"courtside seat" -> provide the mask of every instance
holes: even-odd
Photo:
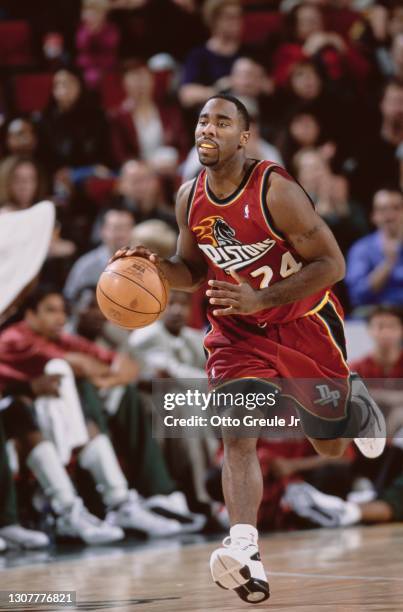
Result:
[[[22,21],[0,21],[0,65],[5,66],[22,66],[31,65],[35,62],[32,50],[32,37],[31,28],[28,22]]]
[[[13,80],[14,90],[14,103],[17,111],[21,113],[31,113],[35,111],[42,111],[46,106],[51,96],[53,75],[48,73],[30,73],[28,74],[22,74],[14,76]]]

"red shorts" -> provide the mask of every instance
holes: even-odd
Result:
[[[209,354],[207,365],[207,372],[210,384],[216,386],[241,379],[255,379],[272,380],[283,396],[291,398],[295,403],[302,418],[306,420],[310,418],[333,422],[344,421],[348,416],[349,395],[350,391],[349,378],[349,367],[346,361],[346,349],[342,311],[336,299],[332,297],[317,311],[312,311],[299,319],[282,324],[267,324],[264,328],[257,326],[244,326],[241,317],[220,318],[218,328],[216,321],[212,321],[212,329],[206,334],[205,347]]]

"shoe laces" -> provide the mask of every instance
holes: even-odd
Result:
[[[255,543],[247,538],[231,538],[231,536],[228,536],[224,538],[223,542],[223,546],[226,548],[235,548],[245,550],[250,546],[255,547],[256,549],[257,545]]]

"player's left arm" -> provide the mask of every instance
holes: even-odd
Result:
[[[248,314],[294,302],[304,298],[334,284],[343,278],[345,273],[345,263],[344,258],[332,233],[321,217],[316,213],[304,191],[295,183],[273,172],[267,197],[270,204],[270,212],[275,226],[292,246],[305,264],[300,270],[267,288],[256,290],[244,279],[240,278],[236,271],[231,273],[237,284],[220,281],[209,281],[210,288],[207,292],[211,304],[224,307],[214,311],[214,315]]]

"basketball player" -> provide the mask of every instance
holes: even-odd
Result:
[[[268,378],[282,386],[284,379],[299,378],[325,380],[320,397],[306,397],[306,389],[296,401],[305,432],[318,452],[325,456],[340,456],[350,442],[349,431],[359,432],[355,442],[365,456],[374,457],[381,453],[385,444],[385,426],[383,417],[360,379],[351,377],[347,363],[341,308],[330,290],[332,285],[343,278],[345,271],[344,259],[331,232],[317,213],[303,189],[279,166],[268,161],[258,161],[246,158],[245,149],[249,136],[249,117],[243,103],[228,95],[216,95],[208,100],[201,111],[195,133],[196,144],[200,161],[204,167],[196,179],[181,186],[177,200],[177,219],[180,231],[176,257],[164,261],[142,247],[117,251],[115,258],[134,255],[146,257],[159,266],[172,288],[192,291],[202,284],[209,273],[209,317],[211,328],[204,341],[209,354],[206,371],[212,384],[243,381],[243,390],[267,390]],[[220,587],[235,590],[240,598],[250,603],[258,603],[270,597],[267,579],[258,551],[257,514],[262,495],[262,477],[256,453],[256,438],[223,435],[225,458],[223,470],[223,490],[232,526],[223,546],[212,554],[210,565],[213,578]],[[343,382],[345,392],[342,398],[342,386],[338,386],[339,409],[329,406],[333,386]]]

